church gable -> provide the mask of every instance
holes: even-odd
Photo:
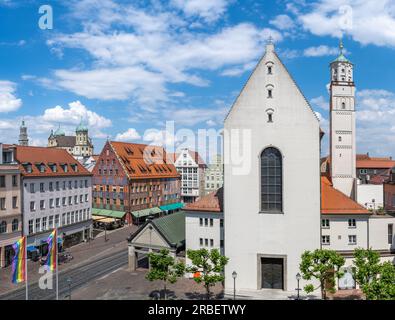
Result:
[[[238,118],[237,114],[240,112],[251,117],[251,120],[262,119],[262,123],[269,122],[276,122],[279,118],[288,123],[296,124],[305,123],[307,119],[318,122],[318,119],[303,94],[282,62],[275,52],[273,44],[268,44],[264,55],[250,76],[226,117],[225,123],[230,121],[234,117]],[[301,113],[305,114],[302,117]]]

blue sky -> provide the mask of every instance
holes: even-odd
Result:
[[[168,143],[174,141],[180,144],[180,137],[164,133],[166,120],[175,120],[176,134],[181,129],[221,129],[224,117],[264,50],[268,37],[273,37],[280,56],[321,119],[321,127],[328,133],[328,100],[329,64],[337,55],[339,38],[343,35],[348,57],[355,65],[355,80],[357,87],[357,152],[393,157],[395,151],[395,84],[393,75],[395,68],[395,3],[390,0],[321,0],[317,1],[187,0],[118,1],[112,0],[27,1],[0,0],[0,141],[15,143],[18,137],[18,125],[23,117],[27,121],[32,145],[45,145],[50,131],[60,124],[67,133],[71,133],[82,118],[88,125],[95,145],[95,152],[99,152],[106,138],[138,142]],[[40,15],[37,10],[43,3],[53,7],[53,30],[41,30],[38,25]],[[326,139],[323,146],[324,154],[327,147]]]

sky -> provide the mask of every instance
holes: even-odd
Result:
[[[17,143],[20,122],[26,120],[31,145],[46,145],[49,134],[60,126],[69,135],[82,120],[87,126],[98,154],[107,139],[133,142],[182,145],[184,132],[203,130],[220,131],[226,114],[264,51],[267,40],[271,37],[281,58],[317,114],[326,133],[321,153],[328,154],[329,97],[327,87],[329,80],[329,64],[338,54],[339,38],[343,38],[346,55],[355,65],[354,78],[357,89],[357,152],[380,156],[395,156],[395,150],[395,0],[341,0],[295,1],[273,0],[256,1],[248,0],[118,0],[59,0],[55,1],[17,0],[0,0],[0,142]],[[38,21],[49,11],[38,11],[43,4],[52,7],[52,29],[41,28]],[[174,121],[173,130],[169,129],[169,121]],[[199,150],[203,147],[199,144],[191,147]]]

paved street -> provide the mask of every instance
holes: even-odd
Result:
[[[121,252],[125,253],[125,259],[127,259],[127,243],[126,238],[138,228],[134,225],[130,226],[126,226],[122,228],[107,232],[107,241],[105,241],[104,233],[100,234],[93,240],[89,242],[80,244],[66,250],[73,255],[74,259],[67,263],[59,265],[60,276],[64,272],[80,266],[82,271],[88,263],[96,263],[95,266],[99,272],[100,268],[96,261],[102,259],[104,263],[108,257],[117,252]],[[11,266],[0,270],[0,296],[11,290],[20,289],[24,292],[24,284],[15,285],[11,283]],[[37,272],[40,266],[38,262],[28,261],[28,278],[29,284],[36,283],[41,275]],[[103,264],[103,270],[107,269],[109,265]]]
[[[149,282],[145,277],[147,269],[140,268],[133,272],[128,271],[126,266],[94,280],[72,292],[72,299],[81,300],[90,300],[94,299],[107,300],[143,300],[150,299],[150,295],[161,290],[164,284],[160,281]],[[174,284],[168,284],[168,297],[172,299],[205,299],[205,291],[202,284],[197,284],[191,279],[181,278]],[[222,285],[217,285],[213,290],[216,298],[222,298]]]

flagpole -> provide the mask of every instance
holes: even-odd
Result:
[[[59,300],[59,286],[58,269],[58,261],[59,263],[58,256],[58,249],[57,236],[58,238],[57,231],[58,231],[56,227],[55,229],[55,237],[56,255],[56,300]]]
[[[25,262],[24,260],[25,266],[25,280],[26,284],[25,282],[26,292],[26,300],[29,300],[28,289],[28,278],[27,261],[27,237],[25,237],[25,249],[24,256],[25,254],[24,258]]]

